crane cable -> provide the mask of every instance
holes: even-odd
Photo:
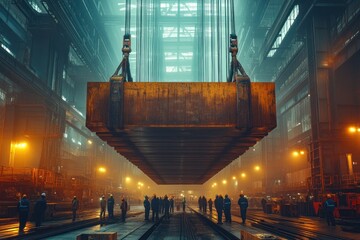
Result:
[[[126,81],[131,82],[133,81],[130,70],[129,57],[129,55],[131,51],[131,38],[130,29],[131,9],[131,0],[126,0],[125,17],[125,33],[123,39],[123,46],[122,50],[123,54],[123,58],[121,62],[117,68],[113,76],[119,76],[121,77],[122,81]],[[121,74],[119,75],[119,72],[121,68]]]
[[[230,11],[231,17],[230,15],[231,19],[231,33],[234,34],[235,34],[235,18],[234,14],[235,16],[234,11],[234,1],[232,0],[230,0]]]
[[[130,34],[130,27],[131,11],[131,0],[126,0],[126,4],[125,19],[125,34]]]
[[[238,61],[236,56],[238,52],[238,42],[235,27],[234,0],[229,0],[230,2],[231,7],[230,11],[231,17],[231,27],[230,42],[229,51],[231,54],[231,62],[229,71],[229,75],[227,81],[228,82],[235,82],[238,78],[249,80],[249,78],[242,66],[240,62]]]

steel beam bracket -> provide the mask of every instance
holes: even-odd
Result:
[[[252,127],[251,120],[251,94],[250,81],[249,77],[245,76],[239,76],[239,74],[236,78],[237,103],[237,123],[236,127],[239,129],[243,129],[248,130]]]
[[[110,90],[109,107],[108,126],[107,126],[109,130],[117,132],[122,130],[124,127],[124,77],[122,76],[112,76],[110,79]]]

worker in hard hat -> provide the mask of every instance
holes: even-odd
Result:
[[[46,197],[46,193],[42,193],[40,197],[35,204],[34,209],[35,225],[36,227],[40,227],[44,218],[44,216],[47,206]]]
[[[331,226],[335,226],[335,224],[334,211],[336,206],[336,202],[332,199],[330,194],[327,194],[327,199],[324,204],[324,205],[326,216],[328,226],[333,225]]]
[[[106,200],[104,195],[103,194],[100,200],[100,219],[101,225],[102,225],[105,219],[106,205]]]

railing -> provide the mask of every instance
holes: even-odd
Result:
[[[348,175],[350,174],[338,175],[324,176],[325,183],[325,187],[333,187],[331,186],[337,187],[341,187],[350,188],[356,185],[360,185],[360,174],[358,173],[354,173],[356,174]]]
[[[35,168],[18,168],[2,166],[0,168],[0,182],[19,182],[30,181],[32,184],[37,185],[42,185],[42,184],[50,187],[54,185],[56,181],[56,175],[54,172],[47,170]]]
[[[355,188],[360,185],[360,174],[358,173],[351,175],[347,174],[339,175],[324,175],[325,190],[332,191],[330,190],[337,189],[350,189]],[[318,186],[313,186],[309,187],[310,179],[302,181],[303,182],[294,182],[286,184],[276,185],[272,186],[270,190],[273,192],[287,192],[285,191],[292,192],[298,191],[300,192],[311,189],[320,189],[320,177],[315,183],[318,183]],[[314,181],[313,184],[314,185]]]

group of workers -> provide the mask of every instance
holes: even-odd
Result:
[[[106,208],[107,208],[108,214],[108,219],[110,220],[114,220],[114,212],[115,200],[112,194],[111,193],[109,197],[106,201],[105,196],[103,194],[100,200],[100,219],[101,225],[104,223],[105,219]],[[121,212],[121,219],[124,223],[125,222],[126,216],[128,209],[128,205],[127,200],[123,197],[121,200],[120,208]]]
[[[209,208],[210,213],[212,213],[213,203],[218,215],[218,224],[223,224],[222,219],[222,215],[224,212],[225,218],[225,222],[231,223],[231,200],[227,194],[226,193],[225,198],[220,194],[221,195],[216,195],[215,199],[213,202],[211,198],[207,201],[206,197],[204,196],[200,196],[198,200],[199,210],[204,213],[208,212],[207,211],[207,205]],[[243,194],[240,194],[240,197],[238,201],[238,205],[240,206],[240,212],[242,219],[242,223],[245,224],[246,218],[246,213],[248,206],[248,201]]]
[[[27,222],[30,211],[30,202],[27,198],[27,194],[23,194],[17,205],[19,220],[19,232],[20,234],[24,232],[24,228],[26,227],[26,222]],[[44,215],[47,207],[46,194],[42,192],[39,199],[35,202],[33,214],[35,222],[35,227],[40,227],[44,218]]]
[[[149,221],[150,209],[152,210],[152,221],[158,221],[159,219],[159,213],[164,214],[164,218],[165,220],[169,220],[170,216],[171,215],[169,214],[174,212],[174,197],[169,198],[166,194],[162,199],[162,197],[158,197],[154,194],[151,200],[152,201],[150,201],[148,196],[145,196],[143,203],[145,210],[145,221]],[[183,207],[183,211],[185,211],[185,197],[182,202]]]
[[[149,221],[150,210],[152,210],[152,221],[159,221],[159,213],[164,215],[164,220],[169,219],[170,213],[174,213],[174,197],[169,198],[167,195],[166,196],[158,198],[155,193],[150,201],[148,195],[143,202],[145,210],[145,221]],[[207,206],[210,212],[212,214],[213,204],[217,212],[218,218],[218,224],[223,224],[222,217],[223,211],[225,216],[225,222],[231,223],[231,200],[227,194],[224,199],[221,194],[216,196],[214,201],[210,198],[208,201],[205,196],[200,196],[198,200],[199,210],[205,213],[207,212]],[[27,222],[30,210],[30,202],[27,197],[24,193],[17,205],[19,220],[19,233],[23,233]],[[46,194],[42,193],[34,206],[33,214],[36,227],[40,227],[44,218],[44,215],[47,207]],[[106,207],[108,212],[108,219],[110,220],[114,219],[114,213],[115,199],[111,193],[110,196],[106,201],[104,194],[101,198],[100,203],[100,216],[101,224],[103,224],[105,217]],[[327,199],[324,203],[323,206],[325,210],[327,223],[329,225],[335,226],[334,209],[335,211],[336,203],[331,197],[331,195],[327,195]],[[240,194],[240,197],[237,202],[240,208],[240,213],[242,220],[242,224],[245,224],[246,220],[246,214],[248,206],[248,201],[244,194]],[[76,221],[76,215],[79,208],[79,201],[75,195],[71,203],[72,215],[72,221]],[[125,198],[122,198],[120,206],[121,214],[121,219],[124,223],[128,209],[128,204]],[[186,201],[184,197],[181,203],[184,211],[185,211]],[[262,201],[263,204],[266,201]]]

